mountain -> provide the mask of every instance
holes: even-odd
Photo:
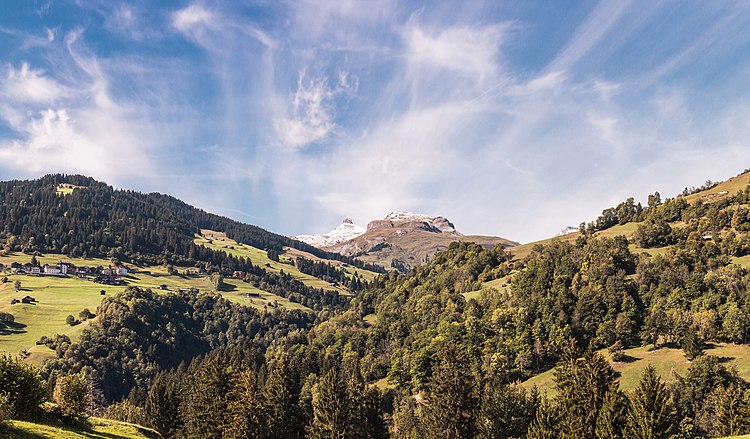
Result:
[[[453,223],[441,216],[431,216],[417,213],[396,211],[389,214],[384,219],[371,221],[364,232],[350,239],[323,247],[325,250],[356,258],[366,262],[386,267],[391,267],[403,272],[418,265],[429,261],[435,254],[448,248],[451,242],[459,241],[476,243],[489,248],[499,244],[506,248],[519,244],[504,238],[491,236],[465,235],[457,231]]]
[[[353,239],[367,231],[365,227],[360,226],[353,224],[352,220],[346,217],[339,226],[327,233],[320,235],[307,235],[293,236],[292,238],[318,248],[323,249],[329,248],[337,244]]]

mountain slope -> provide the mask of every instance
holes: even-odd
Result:
[[[338,259],[357,265],[357,261],[324,251],[290,238],[198,209],[170,196],[156,193],[144,194],[132,191],[116,190],[106,184],[84,176],[55,174],[32,180],[0,182],[0,221],[4,226],[4,233],[0,240],[8,247],[16,247],[26,252],[38,251],[67,254],[73,257],[112,257],[150,263],[162,262],[165,258],[173,263],[190,265],[195,255],[194,237],[202,228],[226,233],[229,238],[265,250],[283,251],[284,247],[296,248],[327,259]]]
[[[326,247],[325,249],[357,258],[370,263],[405,271],[418,265],[427,262],[437,253],[447,249],[451,242],[473,242],[488,247],[499,245],[507,248],[519,244],[504,238],[488,236],[464,235],[457,231],[454,225],[445,218],[407,212],[392,212],[383,219],[369,222],[365,232],[355,238]]]
[[[318,248],[325,249],[345,241],[353,239],[362,234],[367,230],[364,227],[353,224],[352,220],[346,217],[339,226],[327,233],[320,235],[303,235],[291,237],[294,239],[301,241]]]

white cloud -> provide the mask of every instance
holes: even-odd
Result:
[[[197,4],[193,4],[174,13],[172,17],[172,25],[181,32],[187,32],[199,25],[211,25],[213,22],[213,15],[211,11]]]
[[[339,72],[338,81],[335,88],[330,88],[327,84],[326,78],[322,77],[308,79],[305,69],[299,75],[296,90],[291,99],[291,117],[279,118],[276,122],[276,129],[282,144],[287,147],[298,148],[325,139],[335,128],[335,99],[342,95],[350,96],[356,93],[358,86],[358,79],[343,71]]]
[[[23,103],[51,103],[59,99],[64,98],[70,95],[71,91],[56,81],[45,76],[42,71],[31,69],[27,63],[23,62],[19,70],[12,66],[8,66],[6,75],[2,83],[2,93],[5,98]]]
[[[499,25],[480,28],[472,27],[462,27],[444,28],[432,31],[413,25],[405,28],[404,35],[407,46],[406,54],[410,69],[419,70],[443,69],[471,77],[481,81],[497,72],[497,58],[505,28]]]

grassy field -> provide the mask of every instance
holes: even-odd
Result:
[[[52,357],[54,353],[46,347],[34,344],[44,335],[66,334],[74,341],[89,322],[70,327],[65,321],[68,314],[78,318],[78,314],[85,308],[95,313],[104,296],[99,293],[103,289],[108,296],[123,291],[128,285],[160,291],[160,286],[164,284],[169,291],[177,291],[181,288],[196,288],[203,292],[211,290],[209,276],[169,275],[166,267],[141,267],[124,278],[127,286],[113,286],[99,284],[72,276],[66,277],[17,275],[7,274],[9,282],[0,285],[0,311],[11,313],[16,318],[13,325],[0,330],[0,351],[16,354],[24,350],[29,352],[28,360],[37,366],[46,359]],[[268,292],[260,290],[245,282],[235,279],[225,279],[221,295],[229,300],[262,310],[279,305],[291,309],[310,310],[305,306]],[[67,258],[53,254],[36,257],[40,263],[55,263],[61,259],[80,265],[109,265],[108,260]],[[15,261],[23,263],[29,262],[31,255],[12,253],[0,258],[0,262],[7,265]],[[27,295],[34,297],[38,302],[30,304],[19,303],[11,305],[11,299],[20,299]],[[21,281],[21,290],[17,292],[14,287],[14,281]],[[247,293],[255,293],[251,298]]]
[[[689,367],[690,363],[685,357],[681,349],[663,348],[650,352],[646,346],[625,350],[626,361],[618,362],[611,362],[611,357],[606,350],[600,351],[608,360],[618,374],[621,388],[626,391],[631,390],[637,385],[644,370],[651,364],[664,381],[672,381],[672,371],[684,376]],[[734,367],[743,379],[750,379],[750,345],[719,344],[710,347],[706,350],[706,354],[719,357],[725,365]],[[549,396],[555,396],[553,369],[533,377],[524,382],[524,386],[529,388],[535,385]]]
[[[56,424],[47,424],[22,421],[10,421],[8,426],[0,430],[0,437],[18,439],[58,438],[62,439],[145,439],[162,437],[157,433],[150,429],[141,426],[100,418],[90,418],[90,427],[85,429],[81,428],[73,428]]]
[[[750,173],[746,173],[731,178],[728,180],[719,184],[711,189],[686,196],[685,200],[692,204],[700,199],[706,202],[712,202],[737,193],[741,190],[744,190],[750,182]]]
[[[232,255],[248,259],[255,265],[261,266],[268,271],[278,273],[283,270],[285,273],[289,274],[306,285],[315,288],[321,288],[325,290],[333,290],[345,295],[351,294],[343,287],[335,287],[331,284],[315,277],[301,272],[293,265],[293,258],[281,255],[279,263],[268,258],[266,251],[244,244],[240,244],[233,240],[227,238],[225,234],[208,230],[202,230],[201,236],[196,236],[195,243],[215,250],[220,250]]]
[[[72,193],[76,189],[84,188],[82,186],[78,186],[70,184],[59,184],[56,189],[56,193],[59,195],[68,195]]]
[[[364,270],[344,263],[340,261],[324,259],[307,252],[289,247],[284,247],[284,252],[282,257],[286,257],[292,260],[298,257],[320,262],[327,262],[339,268],[344,270],[348,277],[352,278],[356,272],[358,277],[365,280],[370,281],[374,280],[379,274],[368,270]]]

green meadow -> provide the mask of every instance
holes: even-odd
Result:
[[[8,426],[0,428],[0,437],[5,437],[17,439],[33,439],[48,438],[71,439],[140,439],[157,438],[161,436],[153,430],[137,425],[100,418],[89,418],[90,427],[84,428],[76,428],[62,425],[58,422],[42,423],[13,420],[8,422]]]
[[[350,294],[348,290],[339,286],[334,286],[327,282],[310,275],[300,272],[294,264],[294,258],[283,255],[280,255],[279,262],[269,259],[266,251],[244,244],[240,244],[233,240],[227,238],[225,234],[203,229],[201,236],[196,235],[195,243],[215,250],[223,251],[234,256],[246,258],[254,264],[262,267],[268,271],[276,273],[283,271],[310,287],[327,290],[334,290],[342,294],[346,295]]]
[[[690,363],[684,355],[681,349],[665,347],[655,350],[650,350],[648,346],[625,350],[624,362],[612,362],[611,357],[606,349],[599,352],[607,358],[619,377],[620,387],[626,391],[631,390],[636,387],[645,369],[650,365],[655,368],[657,372],[665,382],[672,381],[674,372],[683,376],[687,373]],[[722,343],[708,346],[705,353],[720,358],[724,364],[735,368],[740,376],[746,380],[750,379],[750,346],[746,345],[726,344]],[[554,387],[554,368],[537,375],[523,382],[524,386],[528,388],[536,386],[549,396],[553,396],[557,393]]]
[[[211,290],[209,277],[205,275],[168,275],[166,267],[139,267],[124,278],[125,286],[102,285],[76,276],[59,277],[53,276],[35,276],[5,273],[9,281],[0,285],[0,311],[7,312],[15,317],[15,323],[0,330],[0,351],[15,354],[25,350],[29,353],[28,360],[37,365],[55,354],[44,346],[37,346],[36,342],[44,335],[64,334],[75,340],[81,332],[90,322],[83,322],[74,326],[66,325],[66,316],[73,315],[77,320],[80,313],[85,307],[94,313],[104,297],[123,291],[128,285],[160,291],[162,286],[166,287],[165,293],[174,292],[182,288],[196,288],[203,292]],[[305,306],[268,292],[260,290],[243,281],[229,278],[224,280],[224,286],[219,293],[228,300],[261,310],[279,306],[291,309],[311,310]],[[65,258],[61,255],[45,255],[36,257],[40,263],[55,263],[61,259],[80,265],[109,265],[109,261],[101,259],[87,259]],[[10,254],[0,257],[0,263],[7,265],[15,261],[23,263],[29,262],[31,255]],[[27,304],[21,303],[11,304],[12,299],[20,299],[28,295],[36,299],[35,303]],[[13,284],[17,281],[21,281],[21,291],[16,291]],[[103,289],[106,296],[100,294]]]

